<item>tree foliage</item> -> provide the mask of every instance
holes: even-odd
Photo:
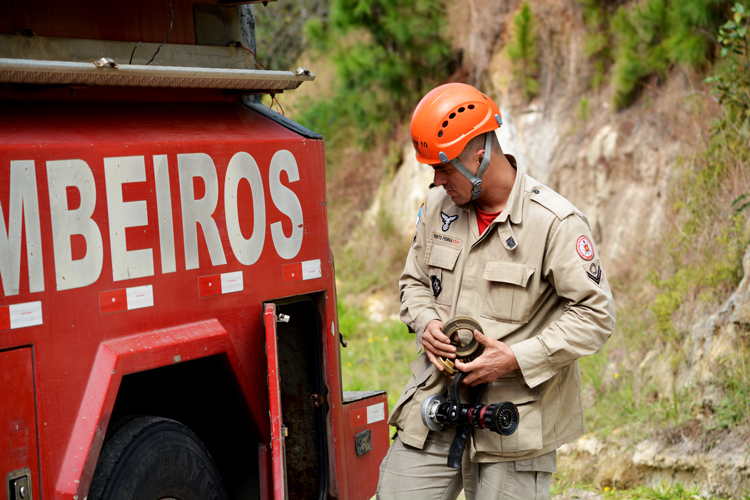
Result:
[[[612,62],[612,37],[609,22],[617,5],[611,0],[579,0],[583,10],[583,18],[587,29],[584,44],[585,53],[591,62],[594,70],[591,81],[591,85],[596,92],[603,84],[608,70]]]
[[[267,68],[273,70],[287,70],[294,69],[300,56],[308,47],[307,39],[303,35],[305,25],[310,19],[325,17],[328,11],[330,0],[306,0],[302,2],[288,2],[280,1],[267,6],[260,4],[255,5],[257,55],[260,62]]]
[[[725,61],[724,70],[706,79],[706,81],[713,84],[713,93],[717,95],[720,103],[727,113],[727,118],[746,139],[750,132],[750,17],[743,5],[737,2],[732,9],[733,14],[732,18],[720,27],[718,40],[721,45],[720,56]]]
[[[528,99],[536,95],[539,89],[539,84],[536,78],[539,71],[536,26],[536,22],[529,3],[524,1],[519,12],[513,18],[514,29],[513,36],[507,47],[507,54],[514,63],[515,76],[520,82],[524,98]]]
[[[611,81],[615,89],[613,101],[618,109],[628,107],[638,95],[644,84],[653,76],[664,76],[669,69],[675,65],[699,68],[707,66],[715,57],[715,33],[721,23],[727,19],[732,4],[731,0],[649,0],[619,5],[615,0],[578,0],[583,8],[583,15],[587,28],[586,51],[594,66],[593,86],[596,90],[604,79],[606,68],[612,65]]]
[[[306,28],[307,36],[318,50],[330,53],[336,69],[336,80],[333,98],[315,100],[299,120],[306,125],[327,135],[335,123],[338,129],[345,125],[352,132],[348,134],[366,142],[387,131],[411,112],[421,96],[447,76],[454,64],[451,47],[445,36],[445,12],[442,0],[332,0],[328,17],[311,19]]]

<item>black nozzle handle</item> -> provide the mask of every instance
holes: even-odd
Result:
[[[460,469],[462,465],[462,458],[465,450],[466,442],[470,433],[470,426],[466,425],[462,425],[457,427],[455,436],[451,444],[448,455],[447,466],[454,469]]]

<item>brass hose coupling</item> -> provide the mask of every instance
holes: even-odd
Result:
[[[451,341],[451,345],[456,346],[456,358],[465,363],[472,361],[478,357],[483,352],[483,346],[473,337],[473,331],[478,330],[482,333],[484,333],[480,324],[472,318],[466,317],[454,317],[444,324],[441,330]],[[447,375],[456,375],[455,362],[451,359],[438,356],[437,360]]]

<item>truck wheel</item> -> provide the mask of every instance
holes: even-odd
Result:
[[[88,496],[89,500],[227,500],[220,476],[205,446],[190,429],[176,421],[157,417],[136,417],[123,424],[106,440],[99,458]]]

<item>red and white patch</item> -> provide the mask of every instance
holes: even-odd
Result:
[[[244,287],[242,270],[223,274],[202,276],[198,278],[199,296],[201,297],[217,295],[243,291]]]
[[[153,289],[152,285],[140,286],[99,292],[100,306],[101,314],[106,314],[126,311],[140,308],[153,307],[154,303]]]
[[[587,237],[582,235],[578,239],[576,244],[576,248],[579,255],[583,260],[589,261],[593,259],[594,255],[594,248],[591,242]]]
[[[300,281],[318,278],[322,278],[321,262],[318,258],[317,260],[293,263],[284,265],[282,269],[283,279],[285,283]]]
[[[14,329],[43,324],[42,315],[41,301],[37,301],[0,307],[0,330]]]

